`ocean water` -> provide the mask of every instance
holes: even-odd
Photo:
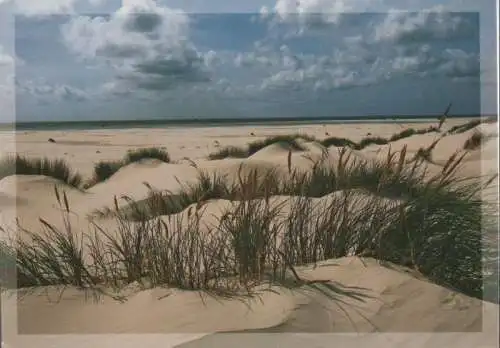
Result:
[[[187,127],[203,127],[224,126],[228,127],[246,125],[268,125],[272,126],[281,125],[321,124],[384,123],[406,123],[410,121],[413,123],[425,123],[436,120],[440,115],[430,116],[371,116],[325,118],[321,117],[293,118],[266,118],[238,119],[234,118],[214,119],[168,119],[134,120],[72,121],[28,122],[16,122],[15,125],[11,124],[0,124],[0,129],[7,130],[12,130],[14,126],[16,130],[77,130],[110,129],[145,128],[164,128]],[[449,118],[472,118],[475,116],[455,116]]]

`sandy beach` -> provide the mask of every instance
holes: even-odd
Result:
[[[311,262],[297,261],[289,275],[293,284],[256,285],[257,298],[208,296],[203,291],[177,288],[169,284],[159,285],[153,276],[141,275],[131,281],[120,280],[120,290],[99,284],[116,298],[101,294],[96,302],[76,286],[67,283],[64,293],[53,284],[6,292],[2,296],[3,331],[5,347],[85,347],[97,344],[101,347],[178,347],[289,346],[342,347],[369,344],[382,347],[455,345],[461,347],[495,347],[498,343],[498,305],[436,283],[425,266],[399,264],[395,261],[380,262],[377,254],[361,252],[353,246],[339,257]],[[297,213],[300,199],[284,193],[272,194],[265,171],[272,170],[278,182],[286,182],[291,172],[306,173],[312,170],[315,161],[339,171],[339,162],[346,158],[350,161],[386,163],[389,153],[395,154],[394,163],[409,169],[429,147],[431,153],[421,161],[427,169],[425,177],[430,178],[446,171],[449,159],[457,152],[465,157],[451,175],[455,179],[473,177],[484,183],[498,172],[498,126],[496,122],[483,123],[462,131],[455,127],[471,121],[466,119],[448,119],[441,130],[411,135],[382,145],[372,144],[357,148],[346,146],[324,146],[324,140],[333,137],[346,138],[357,144],[367,137],[388,139],[407,129],[426,129],[437,126],[437,122],[421,123],[351,124],[169,128],[112,130],[24,131],[0,133],[3,159],[16,154],[31,158],[64,159],[70,168],[81,175],[82,185],[78,188],[46,175],[6,175],[0,178],[0,217],[5,242],[14,235],[29,244],[34,234],[47,239],[41,219],[62,232],[71,224],[71,233],[79,236],[94,235],[100,231],[119,237],[125,220],[131,226],[138,222],[125,214],[118,218],[111,211],[132,209],[131,202],[150,203],[152,191],[176,198],[189,185],[196,185],[202,171],[209,176],[221,175],[234,184],[244,186],[242,176],[256,177],[254,185],[263,185],[266,195],[253,197],[269,211],[280,205],[279,221]],[[347,189],[336,190],[324,195],[314,194],[310,199],[315,208],[301,208],[316,213],[310,223],[314,225],[328,208],[344,201],[342,222],[349,216],[359,216],[350,228],[370,230],[370,223],[385,232],[383,210],[373,213],[379,205],[401,207],[413,197],[377,194],[362,186],[352,188],[347,204]],[[222,223],[224,212],[237,210],[247,191],[223,198],[207,195],[168,214],[155,212],[147,219],[188,226],[194,211],[203,211],[195,233],[212,242],[225,232],[219,227],[216,234],[210,227]],[[145,158],[125,164],[105,180],[95,179],[95,164],[104,161],[120,161],[130,150],[154,147],[168,152],[169,162]],[[291,134],[309,135],[293,144],[282,140],[266,146],[244,158],[207,158],[212,154],[229,146],[245,148],[248,143]],[[497,178],[482,194],[483,200],[498,209],[498,182]],[[55,187],[67,198],[71,212],[67,215],[56,200]],[[88,246],[82,246],[82,260],[91,264],[97,260]],[[214,266],[205,258],[190,263],[203,271]],[[476,134],[482,134],[481,142],[467,150],[465,144]],[[129,239],[145,231],[143,226],[126,232]],[[197,253],[202,246],[182,246],[185,253]],[[306,223],[292,230],[315,230]],[[276,239],[285,240],[284,232],[277,229]],[[117,293],[127,300],[117,301]],[[147,256],[142,262],[152,262]]]

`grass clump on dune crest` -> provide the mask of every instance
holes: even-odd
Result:
[[[395,134],[389,138],[389,142],[393,142],[396,141],[416,135],[429,134],[427,133],[439,132],[439,128],[432,126],[428,128],[419,129],[409,128],[404,130],[399,133]]]
[[[162,161],[169,164],[171,160],[169,154],[164,150],[159,148],[153,147],[149,148],[141,148],[128,151],[124,159],[124,163],[128,164],[139,161],[143,159],[156,159]]]
[[[459,134],[467,131],[476,127],[482,123],[484,121],[475,119],[461,125],[457,125],[450,128],[447,133],[450,134]]]
[[[474,150],[480,147],[484,142],[488,140],[488,138],[485,134],[481,132],[476,130],[465,142],[463,146],[464,151],[465,150]]]
[[[248,152],[246,149],[234,146],[228,146],[210,154],[209,155],[209,159],[212,160],[216,160],[228,158],[247,158],[248,156]]]
[[[81,175],[73,171],[65,161],[61,159],[35,158],[30,158],[19,155],[5,158],[0,161],[0,178],[16,174],[21,175],[42,175],[54,178],[76,188],[80,188],[82,181]]]
[[[331,146],[340,147],[347,147],[356,148],[357,144],[354,142],[348,139],[344,138],[332,137],[327,137],[329,138],[323,139],[320,143],[320,144],[327,148]]]
[[[152,214],[140,216],[134,221],[115,205],[117,229],[106,232],[95,223],[96,232],[81,236],[66,223],[62,231],[42,220],[42,226],[46,232],[42,239],[33,236],[15,247],[18,254],[17,266],[24,282],[18,286],[69,284],[85,287],[96,287],[100,284],[115,287],[146,279],[152,286],[167,285],[185,289],[202,290],[225,294],[252,292],[253,286],[263,283],[284,284],[292,277],[298,283],[304,283],[295,272],[296,266],[352,255],[359,255],[410,267],[434,282],[478,298],[482,297],[482,210],[486,205],[479,199],[481,186],[474,180],[457,179],[455,173],[463,158],[456,153],[436,176],[425,179],[425,161],[414,162],[410,167],[405,160],[405,152],[389,153],[386,161],[373,163],[350,161],[346,150],[342,149],[340,160],[335,168],[317,162],[308,173],[296,173],[290,162],[288,179],[278,176],[281,180],[264,180],[253,172],[246,176],[241,169],[236,181],[230,182],[224,177],[201,174],[199,184],[191,186],[178,196],[177,214],[162,216]],[[214,198],[232,199],[219,215],[204,213],[207,202]],[[67,197],[56,192],[59,202],[63,202],[63,211],[69,213]],[[158,196],[157,204],[164,204],[164,197]],[[86,252],[91,256],[86,259],[82,255]],[[189,202],[190,208],[182,211]]]
[[[248,155],[250,156],[261,150],[266,147],[273,144],[280,143],[288,145],[292,150],[297,151],[303,151],[307,150],[303,145],[298,142],[299,138],[308,141],[314,141],[317,139],[309,135],[301,134],[292,134],[290,135],[279,135],[266,138],[266,139],[254,141],[248,144]]]
[[[403,131],[392,136],[388,139],[380,137],[369,136],[362,139],[358,143],[346,138],[333,136],[320,140],[312,136],[305,134],[294,134],[273,136],[262,140],[257,140],[248,144],[246,148],[242,147],[229,146],[212,153],[207,157],[211,160],[217,160],[227,158],[247,158],[264,148],[275,143],[281,143],[289,145],[292,150],[299,151],[304,151],[307,149],[297,141],[300,139],[311,142],[317,142],[327,148],[332,146],[337,147],[348,147],[357,150],[362,150],[368,146],[373,145],[386,145],[392,142],[413,136],[435,132],[440,132],[437,127],[432,126],[424,129],[416,129],[410,128]]]
[[[305,134],[300,134],[281,135],[272,136],[261,140],[256,140],[252,142],[248,143],[246,147],[239,147],[231,146],[225,147],[215,152],[211,153],[208,157],[210,160],[214,160],[228,158],[247,158],[268,146],[274,144],[283,144],[295,151],[303,151],[308,150],[297,140],[302,139],[308,141],[316,141],[316,138]]]
[[[170,164],[170,157],[167,151],[159,148],[152,147],[150,148],[142,148],[131,150],[129,150],[122,160],[108,161],[100,161],[94,165],[94,175],[91,181],[86,186],[90,186],[108,179],[120,169],[126,165],[145,159],[156,159]]]

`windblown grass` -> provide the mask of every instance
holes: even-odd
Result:
[[[133,150],[129,150],[125,156],[124,161],[127,165],[128,164],[139,161],[143,159],[156,159],[162,161],[166,163],[170,163],[170,158],[169,153],[164,150],[159,148],[153,147],[148,148],[141,148]]]
[[[474,150],[480,147],[488,138],[485,134],[481,132],[476,130],[466,141],[463,146],[464,151],[465,150]]]
[[[254,154],[264,148],[270,145],[277,143],[287,144],[292,150],[299,151],[304,151],[307,149],[299,143],[297,139],[302,139],[308,141],[315,141],[316,139],[311,136],[303,134],[293,134],[291,135],[279,135],[266,138],[266,139],[254,141],[248,144],[248,155],[250,156]]]
[[[329,137],[325,139],[324,139],[320,142],[323,146],[327,148],[331,146],[340,147],[346,147],[357,148],[357,144],[355,142],[345,138],[333,137]]]
[[[464,124],[451,127],[448,131],[448,134],[459,134],[467,131],[476,127],[482,123],[483,123],[483,120],[477,119],[468,122]]]
[[[51,177],[59,180],[67,184],[76,188],[80,188],[82,181],[81,175],[73,171],[65,161],[61,159],[35,158],[30,158],[19,155],[5,158],[0,162],[0,179],[12,175],[42,175]]]
[[[66,195],[56,191],[57,200],[63,209],[64,226],[62,231],[42,219],[43,234],[24,231],[27,237],[12,246],[17,253],[17,268],[22,277],[18,286],[65,284],[94,288],[104,285],[118,288],[134,281],[147,282],[152,286],[167,285],[187,289],[203,290],[223,294],[233,294],[239,291],[251,292],[254,286],[262,283],[281,284],[291,276],[302,282],[295,271],[295,266],[351,255],[368,256],[413,268],[432,281],[478,298],[482,296],[481,210],[485,208],[479,194],[481,187],[477,180],[460,180],[454,175],[464,156],[457,154],[452,156],[441,172],[432,178],[426,178],[422,161],[407,166],[404,149],[401,153],[389,153],[386,162],[350,162],[346,149],[342,149],[340,160],[335,170],[318,162],[309,173],[297,173],[289,166],[289,180],[279,181],[259,180],[256,172],[244,177],[241,170],[237,183],[229,183],[224,177],[201,174],[200,182],[181,193],[175,212],[191,202],[189,210],[166,216],[144,215],[134,222],[115,204],[116,231],[106,231],[95,224],[95,233],[82,235],[71,226],[68,217],[71,213]],[[232,202],[210,225],[203,221],[206,203],[213,198],[230,198]]]
[[[86,186],[91,186],[97,183],[102,182],[108,179],[124,166],[145,159],[156,159],[170,164],[170,157],[167,151],[159,148],[151,147],[153,148],[141,148],[133,150],[129,150],[122,160],[110,161],[101,161],[95,164],[94,169],[94,175],[91,181]]]
[[[292,150],[299,151],[305,151],[304,146],[297,141],[301,139],[311,142],[317,142],[327,148],[332,146],[339,147],[348,147],[357,150],[362,150],[368,146],[373,145],[386,145],[392,142],[415,135],[431,133],[440,131],[437,127],[432,126],[424,129],[407,129],[399,133],[395,134],[388,139],[381,137],[373,137],[371,136],[363,138],[359,143],[346,138],[333,136],[320,140],[312,136],[304,134],[298,134],[282,135],[270,137],[263,140],[259,140],[249,143],[246,148],[242,147],[229,146],[220,149],[208,155],[209,160],[215,160],[227,158],[246,158],[266,147],[272,144],[279,143],[287,144]]]
[[[385,145],[389,143],[390,142],[386,139],[381,137],[365,137],[367,138],[363,138],[357,145],[356,148],[357,150],[361,150],[370,145]]]
[[[434,132],[439,132],[439,128],[432,126],[428,128],[418,129],[410,128],[406,129],[399,133],[395,134],[394,135],[390,137],[389,142],[393,142],[396,141],[413,136],[414,135],[419,135],[426,134]]]
[[[239,147],[233,146],[229,146],[222,148],[219,150],[210,154],[209,155],[209,159],[212,160],[216,160],[228,158],[246,158],[250,155],[248,155],[248,150]]]
[[[304,151],[307,149],[297,140],[302,139],[308,141],[316,141],[316,138],[305,134],[291,134],[289,135],[279,135],[268,137],[264,139],[251,142],[245,147],[239,147],[231,146],[225,147],[213,153],[209,154],[208,158],[212,160],[222,159],[230,157],[231,158],[247,158],[266,147],[273,144],[283,144],[296,151]]]

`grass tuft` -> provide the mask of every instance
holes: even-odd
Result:
[[[484,134],[481,132],[476,130],[466,141],[463,146],[464,151],[465,150],[474,150],[478,148],[486,141],[488,137]]]
[[[248,156],[248,152],[246,149],[234,146],[229,146],[222,148],[219,150],[210,154],[209,155],[209,159],[212,160],[216,160],[228,158],[247,158]]]
[[[165,150],[153,147],[151,148],[141,148],[133,150],[129,150],[122,160],[110,161],[101,161],[95,164],[94,169],[94,176],[86,186],[89,187],[103,181],[108,179],[118,171],[118,170],[127,165],[145,159],[156,159],[170,164],[170,156]]]
[[[169,153],[164,150],[159,148],[153,147],[148,148],[141,148],[133,150],[129,150],[125,156],[124,163],[128,164],[139,161],[143,159],[156,159],[162,161],[166,163],[170,163],[170,158]]]
[[[73,171],[65,161],[61,159],[35,158],[30,158],[19,155],[5,158],[0,162],[0,178],[16,174],[21,175],[42,175],[51,177],[59,180],[67,184],[76,188],[80,188],[82,181],[81,175]]]
[[[461,125],[457,125],[452,127],[448,130],[448,134],[459,134],[467,131],[476,127],[482,123],[483,122],[482,120],[478,120],[476,119],[477,120],[472,120],[466,123]]]

